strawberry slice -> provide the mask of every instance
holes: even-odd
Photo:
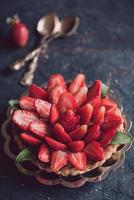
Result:
[[[98,124],[102,125],[104,121],[105,113],[106,110],[104,106],[102,106],[99,108],[95,111],[94,111],[93,115],[93,119],[92,119],[94,123],[100,123]]]
[[[34,120],[36,121],[32,121],[29,125],[29,129],[32,133],[41,138],[45,138],[43,137],[49,133],[48,125],[42,120]]]
[[[116,114],[116,111],[117,107],[113,107],[109,108],[107,111],[106,109],[106,114]]]
[[[60,96],[60,98],[58,104],[58,109],[60,113],[66,112],[68,109],[72,109],[73,110],[77,108],[77,104],[75,99],[71,93],[67,92],[66,92],[64,93]]]
[[[80,118],[80,116],[76,114],[75,114],[73,110],[67,110],[67,111],[61,114],[59,120],[59,121],[66,131],[69,132],[75,129],[75,127],[79,124]]]
[[[86,138],[85,139],[86,143],[88,143],[94,140],[97,140],[99,138],[100,134],[100,128],[99,124],[93,124],[89,126],[87,132]]]
[[[80,117],[82,124],[89,124],[93,111],[93,106],[92,105],[88,103],[89,104],[85,104],[82,108],[81,107],[79,111]]]
[[[94,141],[93,141],[85,147],[84,151],[90,160],[95,161],[99,161],[103,160],[104,156],[103,149],[98,142]]]
[[[69,161],[73,166],[79,170],[85,170],[87,165],[87,157],[85,153],[83,152],[78,152],[76,153],[69,153],[68,157]]]
[[[78,152],[82,151],[85,145],[85,142],[80,140],[78,141],[74,141],[69,143],[68,145],[71,151],[74,152]]]
[[[87,131],[87,125],[81,125],[81,126],[77,128],[73,131],[69,133],[69,135],[72,139],[77,140],[78,140],[82,139],[85,135]]]
[[[107,98],[103,98],[101,102],[101,105],[104,106],[105,106],[106,110],[110,110],[108,109],[115,107],[113,108],[117,108],[117,104],[113,101],[112,100]]]
[[[35,146],[41,143],[42,142],[38,139],[26,133],[21,133],[20,135],[21,139],[25,141],[27,143],[31,145],[34,145]]]
[[[21,109],[28,110],[34,110],[35,109],[34,105],[35,101],[35,99],[27,96],[24,96],[19,99],[19,104],[21,108]]]
[[[74,95],[74,97],[76,101],[76,102],[79,107],[85,103],[87,99],[87,95],[88,89],[87,87],[81,87]]]
[[[49,94],[49,99],[52,104],[57,104],[62,93],[67,91],[66,90],[64,87],[60,86],[56,86],[53,88],[52,89]]]
[[[51,138],[46,136],[45,139],[47,143],[52,149],[57,150],[64,150],[68,147],[66,145],[55,140]]]
[[[107,114],[105,117],[104,124],[103,122],[102,130],[104,131],[112,129],[117,129],[120,125],[122,122],[122,118],[120,116],[113,114]]]
[[[52,154],[51,161],[51,166],[50,167],[53,172],[57,172],[63,167],[67,164],[68,160],[68,154],[67,153],[60,150],[56,151],[55,150]]]
[[[50,114],[51,104],[49,102],[41,100],[42,99],[36,99],[35,102],[35,108],[37,112],[40,116],[40,117],[44,118],[48,118]]]
[[[33,83],[33,84],[29,86],[28,90],[29,92],[29,96],[34,98],[43,99],[41,100],[46,100],[48,96],[47,92],[42,88]]]
[[[72,81],[69,86],[69,92],[73,93],[72,94],[76,93],[79,89],[85,85],[85,75],[83,74],[78,74]]]
[[[14,111],[12,119],[15,124],[20,128],[24,130],[28,130],[30,122],[31,122],[38,119],[38,117],[35,112],[31,111],[21,110],[16,110],[18,111]]]
[[[57,122],[57,121],[59,117],[59,115],[57,107],[54,105],[52,105],[50,111],[50,121],[51,125],[52,125]]]
[[[39,149],[38,155],[38,159],[42,162],[48,163],[49,161],[50,163],[50,153],[46,145],[47,144],[42,144]]]
[[[60,86],[64,88],[66,88],[66,86],[63,76],[60,74],[52,74],[49,79],[48,82],[47,89],[49,93],[52,89],[53,88],[56,86]]]
[[[95,80],[93,84],[90,88],[89,86],[88,93],[88,100],[90,100],[95,97],[100,97],[101,95],[101,81],[100,80],[96,80],[96,82]]]
[[[99,97],[95,97],[88,101],[88,103],[89,103],[93,106],[93,110],[96,110],[99,106],[100,108],[101,102],[101,98]]]
[[[71,137],[66,133],[63,127],[60,123],[56,123],[53,128],[53,131],[56,139],[63,143],[67,143],[72,141]]]
[[[102,133],[98,141],[102,147],[106,147],[109,143],[110,145],[110,143],[115,135],[116,134],[116,130],[114,129],[112,130],[108,130]]]

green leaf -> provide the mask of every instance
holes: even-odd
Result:
[[[126,144],[132,142],[133,140],[132,136],[129,134],[118,131],[117,132],[111,143],[112,144]]]
[[[102,97],[106,96],[110,89],[106,84],[102,83],[102,84],[101,88],[102,86],[101,91],[101,95]]]
[[[16,160],[18,162],[22,162],[28,160],[34,161],[36,159],[35,156],[35,155],[30,148],[26,148],[24,149],[17,155]]]
[[[13,108],[17,108],[19,102],[16,98],[15,100],[10,100],[8,101],[9,105]]]

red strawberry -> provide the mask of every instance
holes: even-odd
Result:
[[[25,24],[20,22],[20,19],[17,17],[12,18],[14,19],[8,19],[10,20],[9,23],[11,23],[12,27],[11,28],[11,37],[14,43],[18,46],[22,48],[22,47],[26,46],[27,43],[29,38],[29,31]]]
[[[113,107],[109,108],[107,111],[106,109],[106,114],[116,114],[116,111],[117,107]]]
[[[59,114],[56,106],[54,105],[52,105],[50,111],[50,121],[51,125],[52,125],[57,122],[58,118],[59,118]]]
[[[28,130],[30,122],[31,122],[38,119],[38,117],[35,112],[31,111],[21,110],[16,110],[18,111],[14,111],[13,116],[12,118],[14,123],[20,128],[24,130]]]
[[[49,94],[49,98],[51,103],[53,104],[57,104],[62,93],[67,91],[66,90],[64,87],[60,86],[56,86],[52,88]]]
[[[46,145],[47,144],[42,144],[39,149],[38,155],[38,159],[42,162],[45,162],[46,163],[50,161],[50,153]]]
[[[122,118],[120,116],[113,114],[107,114],[105,117],[105,119],[102,127],[103,131],[109,130],[112,129],[117,129],[120,125],[122,122]]]
[[[93,110],[96,110],[99,106],[100,108],[101,102],[101,98],[97,96],[98,97],[95,97],[88,101],[88,103],[89,103],[93,106]]]
[[[20,104],[21,109],[28,110],[34,110],[35,109],[34,105],[35,101],[35,99],[27,96],[22,96],[24,97],[21,97],[19,101],[19,106]]]
[[[57,172],[58,171],[67,164],[68,160],[68,154],[65,152],[58,150],[59,151],[55,151],[52,153],[51,162],[51,166],[50,167],[53,172]]]
[[[66,86],[63,76],[60,74],[52,74],[49,79],[47,87],[48,92],[51,92],[49,91],[53,89],[51,88],[54,88],[56,86],[60,86],[64,88],[66,88]]]
[[[96,82],[95,80],[93,84],[90,88],[89,86],[88,93],[88,100],[90,100],[95,97],[100,97],[101,95],[101,81],[100,80],[96,80]]]
[[[32,121],[29,125],[29,129],[32,133],[41,138],[42,138],[49,133],[48,125],[42,120],[34,120],[36,121]]]
[[[47,143],[52,149],[57,150],[64,150],[68,147],[66,145],[55,140],[49,137],[45,137],[45,139]]]
[[[53,133],[54,131],[55,138],[58,138],[56,139],[63,143],[67,143],[72,141],[71,137],[66,133],[62,125],[58,123],[56,123],[53,128]]]
[[[112,140],[116,133],[116,130],[112,129],[114,130],[110,129],[112,130],[107,130],[107,131],[102,133],[100,137],[98,142],[99,142],[102,147],[106,147]]]
[[[77,128],[73,131],[69,133],[69,135],[72,139],[77,140],[78,140],[82,139],[85,135],[87,131],[87,125],[81,125],[81,126]]]
[[[84,104],[85,103],[87,99],[87,95],[88,89],[87,87],[81,87],[74,95],[74,97],[78,106],[80,106]]]
[[[44,118],[48,118],[50,114],[51,104],[49,102],[41,100],[42,99],[36,99],[35,102],[35,108],[37,112],[40,116],[40,117]]]
[[[62,113],[68,110],[68,109],[72,109],[72,110],[76,109],[77,105],[75,98],[73,97],[71,93],[66,92],[64,93],[60,96],[60,98],[58,104],[58,109],[60,113]]]
[[[98,142],[94,141],[93,141],[85,147],[84,151],[88,157],[90,159],[94,161],[99,161],[103,160],[104,156],[103,149]]]
[[[33,83],[33,84],[28,87],[29,95],[31,97],[38,98],[39,99],[46,100],[48,96],[47,92],[45,90]]]
[[[74,152],[78,152],[82,151],[85,145],[85,142],[80,140],[78,141],[74,141],[69,143],[68,145],[71,151]]]
[[[31,145],[34,145],[35,146],[41,143],[42,142],[38,139],[26,133],[21,133],[20,135],[21,139],[25,141],[27,143]]]
[[[67,110],[67,111],[61,114],[59,120],[59,121],[67,132],[69,132],[73,130],[74,130],[74,128],[78,125],[80,120],[80,116],[76,114],[75,114],[73,110]]]
[[[89,104],[85,104],[82,108],[81,107],[79,111],[80,117],[82,124],[89,124],[93,111],[93,109],[92,105],[88,103]]]
[[[85,153],[83,152],[80,152],[76,153],[69,153],[69,154],[68,158],[70,163],[76,168],[79,170],[85,170],[87,165],[87,157]]]
[[[94,140],[97,140],[99,138],[100,134],[100,128],[99,124],[93,124],[89,126],[87,132],[86,138],[85,139],[86,143],[88,143]]]
[[[72,81],[69,86],[69,92],[73,93],[72,94],[76,93],[79,89],[85,85],[85,78],[84,74],[78,74]]]
[[[95,111],[94,110],[93,117],[93,122],[95,123],[99,123],[101,126],[103,124],[105,115],[105,110],[106,110],[104,106],[102,106],[99,108]]]
[[[117,105],[113,100],[112,102],[112,100],[107,98],[103,98],[101,104],[103,106],[107,109],[105,110],[108,110],[113,107],[115,107],[116,109]]]

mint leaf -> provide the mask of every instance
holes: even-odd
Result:
[[[106,96],[110,89],[106,84],[102,83],[101,90],[101,95],[102,97]]]
[[[8,101],[9,105],[13,108],[17,108],[19,102],[16,98],[15,100],[10,100]]]
[[[16,160],[18,162],[22,162],[28,160],[34,161],[36,159],[35,156],[30,148],[26,148],[24,149],[17,155]]]
[[[111,143],[112,144],[126,144],[132,142],[133,140],[132,136],[129,134],[124,133],[119,131],[117,131],[117,132]]]

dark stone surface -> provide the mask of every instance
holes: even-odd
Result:
[[[51,11],[57,12],[62,17],[65,15],[78,15],[80,18],[80,26],[77,34],[65,40],[58,40],[51,44],[48,53],[49,57],[46,61],[43,56],[40,57],[39,66],[35,78],[35,82],[39,84],[45,82],[51,73],[59,72],[63,74],[66,79],[71,79],[77,72],[82,71],[87,75],[87,80],[101,79],[105,82],[109,83],[115,91],[124,107],[127,110],[133,122],[134,120],[134,61],[134,0],[97,0],[92,1],[86,0],[64,0],[60,1],[30,0],[25,1],[19,0],[1,0],[0,11],[0,17],[1,23],[0,30],[0,34],[4,33],[8,31],[7,25],[5,23],[5,18],[14,14],[18,13],[22,19],[31,30],[31,35],[29,43],[26,49],[12,50],[8,50],[0,49],[0,124],[5,118],[5,112],[8,104],[8,100],[17,98],[25,89],[17,83],[23,72],[9,73],[7,68],[13,61],[27,53],[33,46],[36,36],[34,30],[36,23],[41,16]],[[0,136],[1,147],[0,148],[0,200],[50,200],[71,200],[75,199],[86,200],[90,199],[95,200],[130,200],[134,199],[134,146],[126,155],[126,160],[122,167],[115,172],[110,173],[106,180],[96,184],[86,184],[82,187],[78,189],[70,189],[60,186],[51,187],[40,185],[33,179],[20,174],[15,167],[14,163],[3,154],[3,142]]]

